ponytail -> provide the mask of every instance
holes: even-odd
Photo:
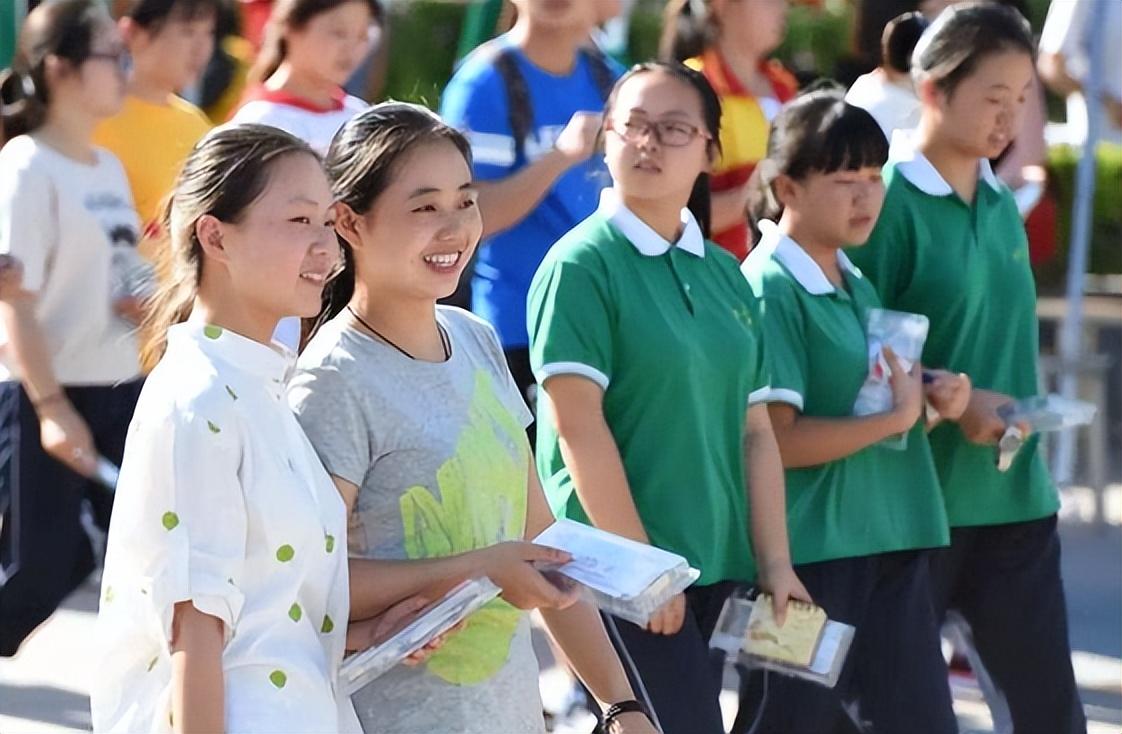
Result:
[[[695,218],[705,239],[711,239],[711,202],[710,175],[702,172],[695,181],[687,203],[687,208]]]
[[[14,69],[6,69],[0,72],[0,129],[4,133],[0,140],[0,145],[17,136],[30,133],[39,127],[46,120],[47,100],[45,89],[41,90],[44,85],[37,85],[30,74],[22,74]]]

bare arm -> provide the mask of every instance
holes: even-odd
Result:
[[[587,159],[593,153],[596,139],[601,123],[601,115],[589,112],[576,112],[558,137],[553,150],[510,176],[500,180],[476,183],[479,190],[479,204],[484,226],[483,237],[489,236],[515,225],[534,209],[557,179],[569,168]]]
[[[224,698],[224,677],[222,665],[222,656],[224,644],[224,626],[222,621],[195,608],[190,601],[175,604],[172,628],[172,722],[176,734],[216,734],[225,731]]]
[[[581,503],[595,527],[644,543],[649,541],[633,499],[619,451],[603,414],[603,389],[593,381],[577,375],[557,375],[547,379],[543,386],[545,398],[550,401],[564,461],[571,475]]]
[[[93,473],[96,463],[92,436],[86,423],[73,408],[54,374],[49,351],[40,325],[34,313],[35,294],[26,293],[12,300],[0,302],[0,316],[9,338],[7,348],[19,370],[24,388],[39,415],[42,445],[47,452],[79,473],[87,476]]]
[[[636,698],[617,655],[609,640],[598,611],[594,605],[583,599],[565,609],[542,609],[541,613],[549,633],[581,680],[603,706]],[[528,470],[527,538],[531,540],[555,521],[550,510],[532,461]],[[629,715],[619,720],[629,731],[652,731],[643,715]]]
[[[785,468],[800,468],[818,465],[847,457],[890,436],[908,431],[919,419],[923,406],[922,366],[916,363],[910,372],[905,372],[891,349],[886,348],[884,354],[890,369],[890,382],[893,393],[893,409],[883,413],[860,417],[832,418],[802,416],[790,405],[774,403],[767,407]]]
[[[485,575],[502,588],[504,598],[512,604],[523,609],[551,606],[564,606],[571,603],[571,598],[554,587],[531,566],[533,562],[563,563],[570,559],[567,555],[553,549],[522,542],[508,543],[441,558],[408,560],[348,559],[351,620],[366,620],[384,612],[392,606],[411,597],[421,595],[429,599],[437,599],[453,586],[466,579]],[[344,499],[349,517],[357,497],[358,487],[340,477],[331,476]]]
[[[785,481],[778,448],[766,405],[750,406],[747,413],[744,447],[751,517],[751,533],[753,550],[757,561],[760,586],[773,595],[776,618],[782,625],[788,597],[811,601],[809,594],[795,575],[791,563],[786,516]]]

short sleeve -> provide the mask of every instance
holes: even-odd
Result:
[[[611,380],[613,342],[611,328],[614,310],[609,296],[605,273],[592,270],[587,264],[563,260],[550,261],[535,275],[528,298],[528,329],[530,341],[531,367],[538,382],[544,384],[547,379],[557,374],[574,374],[588,378],[606,390]]]
[[[750,385],[750,390],[748,401],[749,406],[757,403],[766,402],[771,392],[773,379],[770,358],[770,346],[764,329],[762,312],[759,307],[759,300],[753,296],[748,305],[752,318],[753,325],[752,330],[756,345],[755,353],[756,357]]]
[[[1089,3],[1084,0],[1067,0],[1062,2],[1052,2],[1049,7],[1039,42],[1039,52],[1044,53],[1053,53],[1068,56],[1082,56],[1084,52],[1080,49],[1081,37],[1085,24]]]
[[[54,190],[48,175],[32,166],[16,167],[13,171],[7,167],[12,164],[0,156],[0,170],[5,171],[0,177],[0,253],[9,254],[19,259],[23,267],[23,287],[30,292],[39,291],[45,283],[58,235],[57,215]]]
[[[357,486],[361,486],[373,461],[372,446],[369,427],[358,400],[354,397],[343,375],[330,364],[300,370],[289,384],[288,397],[290,406],[328,473]]]
[[[130,529],[125,552],[145,558],[141,594],[148,597],[160,622],[166,640],[170,643],[175,604],[190,601],[198,610],[223,621],[227,643],[232,636],[245,602],[240,586],[244,571],[248,528],[245,498],[240,476],[243,452],[241,429],[231,410],[210,409],[204,400],[197,405],[174,411],[165,420],[141,421],[130,438],[116,503],[122,511],[114,512],[114,525],[125,521]]]
[[[901,296],[911,281],[914,268],[916,241],[916,232],[900,196],[893,196],[891,185],[883,209],[866,245],[846,249],[845,254],[871,282],[885,308],[895,308]]]
[[[516,145],[509,121],[507,95],[500,76],[492,67],[479,68],[481,61],[467,63],[450,81],[443,93],[441,101],[441,115],[448,124],[462,132],[471,146],[474,178],[483,181],[496,180],[509,176],[516,162]]]
[[[475,340],[485,352],[493,375],[500,390],[499,398],[523,428],[528,428],[534,421],[534,416],[527,405],[526,401],[511,372],[497,334],[493,326],[485,321],[468,316],[472,319]]]
[[[767,392],[766,401],[787,403],[799,410],[803,411],[808,368],[808,348],[802,315],[791,293],[783,288],[784,283],[769,284],[765,291],[763,307],[763,335],[767,348],[767,360],[770,376],[770,386]]]

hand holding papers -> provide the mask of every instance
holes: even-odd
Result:
[[[742,595],[735,594],[726,601],[709,645],[734,655],[751,667],[763,668],[798,677],[832,688],[837,682],[855,631],[852,626],[827,619],[824,611],[818,607],[797,602],[788,603],[786,623],[781,628],[775,625],[770,597],[762,594],[755,602]]]
[[[695,581],[701,573],[691,568],[685,558],[669,552],[568,520],[558,520],[535,539],[535,543],[563,550],[571,554],[573,560],[551,570],[584,586],[595,602],[602,610],[639,625],[646,625],[652,613]]]
[[[351,695],[460,622],[499,595],[500,589],[486,578],[480,578],[461,583],[382,644],[371,647],[344,660],[339,676],[341,688],[345,694]]]

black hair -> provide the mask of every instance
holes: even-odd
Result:
[[[880,168],[887,162],[888,142],[876,121],[866,110],[847,103],[841,90],[819,88],[803,94],[785,105],[770,126],[767,157],[759,163],[756,171],[759,194],[752,198],[751,217],[754,223],[764,219],[777,219],[782,213],[782,206],[776,198],[772,186],[778,175],[785,175],[795,180],[803,180],[811,174],[828,174],[843,170],[857,170],[867,167]]]
[[[1009,6],[991,2],[970,2],[952,6],[944,10],[922,35],[912,54],[912,76],[917,80],[932,79],[939,90],[950,96],[960,83],[974,72],[981,61],[990,56],[1011,51],[1024,53],[1032,59],[1036,54],[1028,21],[1018,11]]]
[[[710,159],[714,161],[721,152],[720,139],[720,125],[722,110],[720,99],[703,74],[680,63],[659,61],[636,64],[617,80],[608,97],[604,111],[605,120],[611,114],[619,91],[629,80],[641,74],[656,72],[667,74],[685,83],[697,92],[701,106],[704,128],[709,137],[707,144]],[[709,239],[711,232],[710,176],[702,172],[695,180],[687,206],[697,221],[704,236]]]
[[[929,23],[921,13],[909,12],[895,17],[886,25],[882,37],[881,65],[900,73],[909,73],[911,66],[911,56],[916,45]]]
[[[179,20],[192,21],[207,18],[218,18],[220,0],[117,0],[114,6],[117,17],[128,18],[140,27],[151,33],[158,33],[165,23],[171,20]]]
[[[287,55],[287,46],[284,36],[287,31],[302,29],[317,15],[333,10],[356,0],[276,0],[266,25],[264,39],[256,61],[249,72],[249,80],[254,83],[262,83],[275,73]],[[384,11],[380,0],[358,0],[366,4],[374,23],[380,25],[384,23]]]
[[[465,137],[430,110],[420,105],[398,102],[385,102],[370,107],[349,120],[336,134],[327,153],[325,165],[335,200],[347,206],[357,214],[366,214],[392,182],[405,158],[417,145],[443,140],[451,143],[463,156],[470,170],[472,163],[471,147]],[[353,296],[356,276],[355,260],[349,243],[340,235],[338,239],[344,260],[344,270],[324,289],[322,310],[318,316],[303,321],[304,340],[310,339],[321,325],[341,312]]]
[[[46,76],[47,57],[57,57],[75,69],[87,60],[93,52],[94,39],[99,29],[112,22],[100,3],[90,0],[58,0],[39,5],[28,15],[20,32],[12,66],[0,73],[0,124],[7,139],[32,132],[44,123],[51,98]]]
[[[668,62],[676,61],[681,62],[700,55],[716,41],[718,31],[715,17],[710,13],[705,0],[669,0],[663,14],[662,34],[660,38],[658,56],[660,60]]]
[[[165,240],[158,249],[157,271],[165,276],[151,302],[140,331],[144,337],[140,359],[147,369],[153,367],[165,351],[167,330],[171,325],[185,321],[190,314],[203,271],[202,247],[195,231],[200,217],[210,215],[224,222],[237,222],[267,188],[274,163],[291,155],[307,155],[319,161],[319,156],[303,141],[277,128],[255,124],[224,125],[211,131],[197,144],[186,160],[161,214],[160,229]]]

